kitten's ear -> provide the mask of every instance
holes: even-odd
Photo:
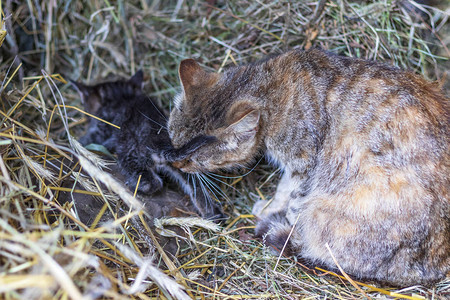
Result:
[[[96,113],[101,106],[101,98],[98,94],[98,90],[94,87],[88,86],[82,83],[73,81],[74,80],[70,80],[71,83],[79,93],[81,100],[84,106],[86,111],[90,113]]]
[[[86,103],[91,93],[90,88],[90,87],[80,82],[75,82],[77,81],[70,80],[71,85],[76,89],[80,96],[82,103]]]
[[[194,59],[188,59],[181,61],[179,68],[179,77],[184,91],[186,95],[191,95],[195,88],[200,88],[214,84],[217,80],[218,76],[216,73],[212,73],[204,70]]]
[[[143,71],[142,70],[138,70],[129,80],[129,84],[130,83],[140,88],[142,88],[144,77]]]
[[[232,131],[235,135],[241,137],[250,138],[254,136],[258,130],[260,118],[260,112],[257,108],[249,111],[244,112],[243,114],[237,115],[235,122],[228,126],[228,129]]]

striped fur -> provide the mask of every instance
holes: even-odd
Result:
[[[248,65],[228,69],[222,74],[207,73],[193,60],[183,61],[180,66],[180,77],[183,88],[169,121],[169,133],[175,148],[198,136],[214,136],[218,140],[200,148],[189,157],[175,165],[187,172],[210,171],[229,168],[250,162],[262,151],[283,169],[284,173],[271,204],[263,210],[264,205],[258,204],[254,210],[260,219],[256,234],[272,236],[266,240],[280,243],[275,247],[282,249],[287,236],[286,224],[294,228],[287,250],[312,262],[332,268],[336,266],[325,245],[327,244],[343,269],[356,277],[387,282],[395,285],[430,284],[444,278],[450,270],[450,204],[448,189],[450,185],[449,120],[449,103],[437,86],[412,73],[382,63],[338,56],[315,49],[307,51],[295,50]]]

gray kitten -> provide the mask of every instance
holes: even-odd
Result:
[[[217,218],[222,217],[221,210],[210,197],[209,193],[203,193],[200,187],[189,184],[186,175],[171,166],[170,162],[187,156],[199,147],[212,141],[212,137],[203,137],[195,138],[176,149],[172,146],[166,127],[166,117],[161,110],[142,90],[143,80],[143,71],[139,71],[128,80],[119,80],[102,83],[90,86],[75,82],[73,84],[79,92],[86,111],[102,119],[120,127],[120,130],[95,118],[91,118],[87,132],[79,139],[83,145],[96,144],[102,145],[111,152],[117,154],[120,171],[126,179],[126,183],[133,191],[141,175],[138,191],[148,195],[160,190],[164,183],[164,175],[176,182],[191,199],[199,213],[204,217]]]

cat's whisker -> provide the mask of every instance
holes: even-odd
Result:
[[[236,166],[242,169],[250,170],[253,168],[251,167],[250,167],[241,163],[237,163]]]
[[[204,175],[199,173],[198,176],[198,178],[202,180],[205,185],[211,190],[216,197],[217,199],[216,193],[213,192],[213,190],[219,194],[226,199],[226,200],[231,201],[227,195],[221,190],[219,186]]]
[[[225,197],[225,198],[229,198],[228,197],[222,190],[219,185],[205,175],[202,175],[202,177],[210,186],[215,188],[215,189],[219,191],[219,193]],[[219,181],[226,185],[230,187],[234,190],[237,190],[234,187],[226,183],[227,182]]]
[[[191,181],[192,181],[191,185],[193,190],[193,197],[196,198],[197,196],[197,186],[195,178],[196,177],[191,174],[188,174],[188,184],[190,180]]]
[[[233,190],[238,192],[239,194],[240,192],[240,191],[236,189],[236,188],[225,181],[219,179],[214,177],[209,174],[206,174],[205,172],[204,176],[210,180],[214,180],[219,182],[233,189]]]
[[[220,175],[215,173],[210,172],[206,172],[203,174],[207,174],[209,176],[216,178],[234,179],[240,178],[244,176],[243,175],[233,176]]]
[[[166,116],[167,115],[164,115],[158,107],[158,106],[154,104],[154,103],[149,96],[146,96],[149,101],[160,115],[163,119],[167,121],[168,120]]]
[[[210,191],[216,198],[216,195],[208,186],[202,179],[200,176],[200,174],[196,173],[195,176],[198,180],[199,185],[202,190],[203,194],[210,200],[210,196],[211,197],[208,191]]]
[[[199,176],[199,174],[194,174],[196,175],[192,177],[195,178],[196,176],[199,180],[199,185],[205,198],[205,204],[211,208],[211,209],[213,208],[212,201],[215,201],[211,198],[211,194],[212,194],[217,198],[216,194],[205,184]]]
[[[263,157],[261,157],[251,169],[246,173],[241,175],[234,176],[230,176],[220,175],[215,173],[209,172],[204,173],[214,177],[224,178],[235,179],[241,178],[248,175],[249,174],[258,166],[261,161],[262,161]]]

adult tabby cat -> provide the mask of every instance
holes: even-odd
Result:
[[[256,231],[267,243],[318,264],[334,269],[333,254],[344,271],[359,278],[388,282],[395,285],[429,284],[445,277],[450,270],[450,203],[448,191],[450,186],[449,121],[449,103],[437,86],[416,75],[385,64],[339,56],[315,49],[307,51],[295,50],[248,65],[230,68],[221,74],[206,72],[192,59],[182,61],[179,70],[183,91],[176,99],[176,105],[169,118],[169,133],[174,146],[178,147],[196,137],[213,136],[216,140],[199,148],[188,157],[173,164],[186,172],[197,172],[231,168],[251,161],[262,151],[276,164],[280,166],[284,172],[271,203],[258,202],[253,211],[260,218]]]
[[[102,145],[111,152],[117,154],[119,169],[131,190],[135,189],[140,174],[141,176],[138,192],[149,195],[161,189],[164,183],[164,174],[175,181],[190,198],[199,213],[205,217],[217,218],[222,216],[220,208],[210,199],[210,195],[200,189],[189,184],[185,175],[170,165],[171,161],[184,157],[202,145],[210,141],[211,137],[199,137],[176,149],[172,145],[166,127],[166,118],[162,111],[142,90],[143,80],[143,71],[139,71],[128,80],[122,80],[110,81],[90,86],[77,82],[72,82],[79,92],[86,111],[102,119],[120,127],[120,130],[97,119],[91,118],[87,132],[80,140],[83,145],[94,144]]]

